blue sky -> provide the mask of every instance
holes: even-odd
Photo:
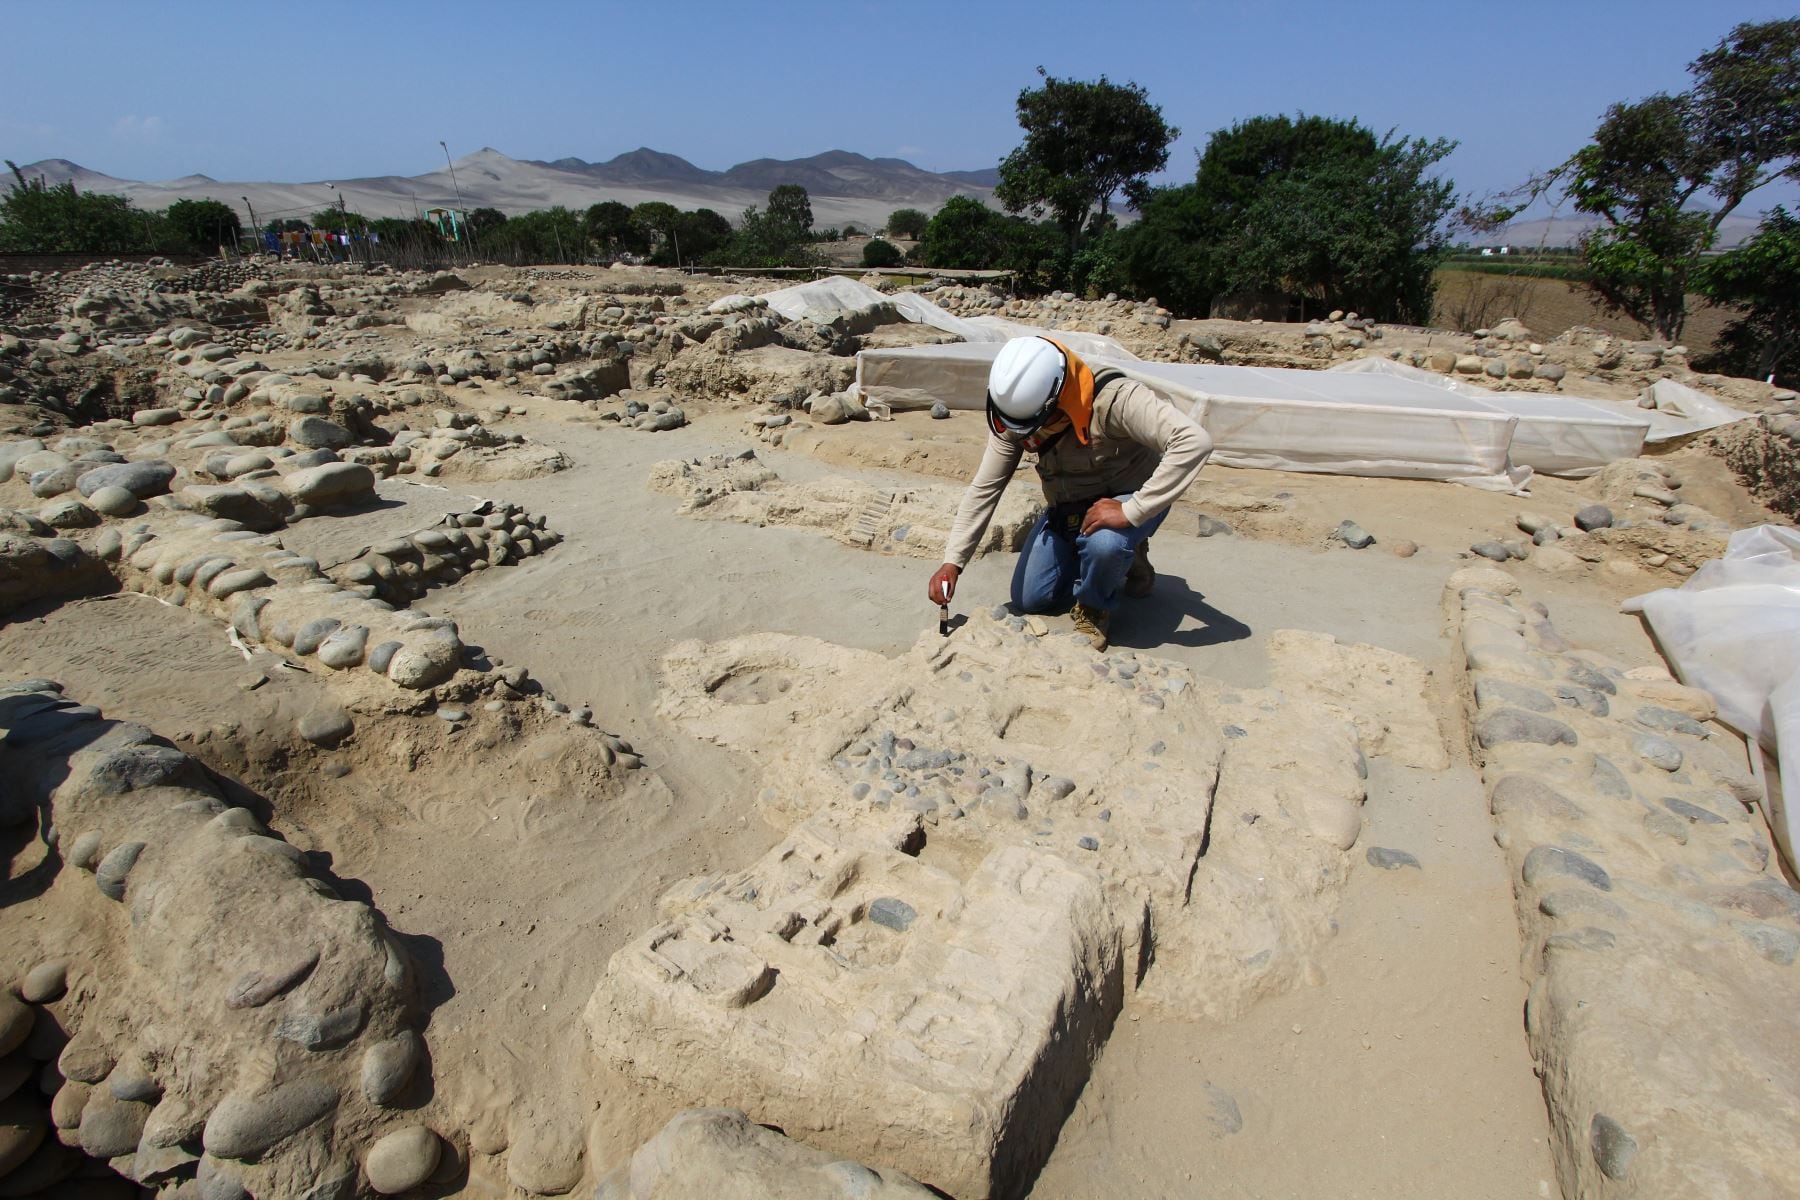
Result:
[[[22,163],[58,156],[118,177],[160,180],[198,172],[224,180],[309,180],[425,172],[441,165],[440,138],[459,156],[488,144],[515,157],[604,159],[644,144],[716,170],[750,157],[799,157],[835,148],[902,157],[934,170],[991,166],[1018,142],[1013,102],[1041,65],[1056,75],[1138,82],[1180,130],[1168,175],[1186,179],[1208,133],[1255,114],[1297,111],[1358,118],[1373,128],[1460,141],[1445,170],[1467,194],[1500,190],[1563,158],[1583,142],[1607,103],[1686,86],[1686,64],[1739,22],[1792,16],[1794,7],[1737,0],[1520,0],[1506,5],[1413,0],[1164,3],[848,2],[504,3],[313,2],[303,5],[0,0],[0,155]]]

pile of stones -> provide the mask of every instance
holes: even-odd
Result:
[[[347,590],[403,608],[436,587],[451,584],[467,574],[517,562],[550,549],[562,539],[558,533],[547,528],[547,519],[510,502],[489,500],[470,510],[446,514],[435,527],[377,544],[332,571],[332,577]]]

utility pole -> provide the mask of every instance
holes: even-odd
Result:
[[[445,142],[440,139],[440,146],[444,151],[452,179],[457,198],[459,211],[467,208],[466,207],[454,169],[454,164],[451,158]],[[466,211],[463,216],[466,221]]]
[[[250,218],[250,232],[255,249],[260,253],[262,246],[261,232],[257,225],[253,207],[246,196],[240,196],[245,204]]]

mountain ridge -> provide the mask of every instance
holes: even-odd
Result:
[[[745,208],[762,205],[771,189],[787,182],[807,188],[817,224],[878,228],[895,208],[916,207],[931,211],[956,194],[991,202],[992,186],[981,181],[984,172],[935,173],[898,158],[873,158],[839,148],[801,159],[755,158],[716,172],[698,166],[680,156],[643,146],[598,163],[571,156],[550,160],[521,160],[484,146],[444,167],[416,176],[387,175],[322,181],[220,181],[198,173],[167,181],[121,180],[61,158],[42,160],[21,168],[27,179],[41,176],[51,184],[73,182],[80,189],[122,194],[144,208],[161,209],[178,199],[212,198],[241,209],[246,201],[261,223],[273,216],[302,215],[344,202],[368,216],[407,216],[430,207],[494,207],[510,215],[559,205],[581,209],[609,198],[630,204],[659,200],[687,209],[710,207],[734,221]]]

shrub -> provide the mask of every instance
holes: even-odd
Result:
[[[863,248],[863,264],[868,267],[877,268],[893,267],[901,263],[903,256],[898,247],[883,239],[875,238],[866,243]]]

